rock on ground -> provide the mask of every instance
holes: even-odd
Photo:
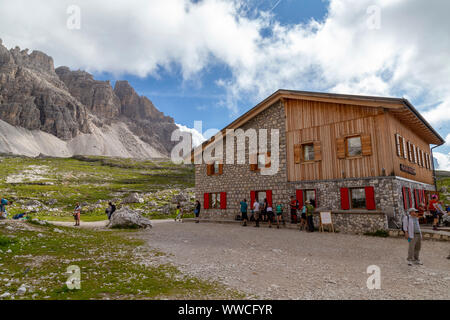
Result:
[[[152,222],[148,219],[143,217],[142,215],[135,211],[126,207],[125,207],[115,212],[111,218],[110,222],[108,225],[109,228],[143,228],[152,227]]]
[[[132,193],[121,202],[125,204],[139,203],[143,203],[144,201],[144,199],[137,193]]]

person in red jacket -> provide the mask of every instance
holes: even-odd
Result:
[[[437,230],[438,220],[439,222],[438,208],[437,206],[439,202],[438,203],[438,199],[437,195],[432,195],[432,198],[430,202],[429,203],[429,210],[433,217],[433,230]]]
[[[297,224],[297,211],[299,208],[299,201],[292,196],[289,198],[291,199],[290,202],[291,220],[291,223]]]

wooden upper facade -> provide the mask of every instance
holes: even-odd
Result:
[[[286,119],[286,166],[288,181],[302,181],[385,176],[397,176],[433,185],[433,165],[430,144],[441,145],[444,141],[406,99],[329,94],[295,91],[279,90],[222,130],[239,128],[250,119],[280,100],[283,102]],[[212,141],[206,141],[198,150],[202,150]]]

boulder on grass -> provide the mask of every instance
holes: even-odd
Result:
[[[144,202],[144,199],[137,193],[131,193],[129,196],[124,199],[123,199],[122,203],[125,204],[142,203]]]
[[[151,228],[152,224],[150,220],[144,217],[138,212],[126,207],[114,212],[108,225],[109,228],[147,228]]]

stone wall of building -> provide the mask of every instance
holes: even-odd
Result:
[[[280,142],[279,145],[279,169],[277,174],[264,176],[259,172],[250,171],[248,145],[245,151],[246,157],[245,164],[224,164],[223,169],[223,174],[215,176],[207,176],[206,168],[206,164],[196,165],[195,172],[196,197],[201,203],[204,209],[204,193],[223,192],[227,192],[227,209],[214,209],[202,210],[202,218],[215,219],[233,219],[239,212],[239,204],[245,197],[250,204],[250,191],[273,190],[273,202],[283,201],[288,189],[286,183],[287,179],[286,168],[286,118],[283,105],[280,101],[273,105],[243,125],[240,129],[246,130],[251,129],[268,129],[268,151],[270,151],[270,143],[271,129],[278,129]],[[237,147],[235,143],[235,163],[237,163]],[[225,143],[224,145],[224,155],[225,153]]]
[[[382,212],[376,211],[378,212],[370,212],[362,213],[364,212],[350,213],[332,213],[332,218],[334,229],[339,232],[346,233],[355,233],[362,234],[368,232],[374,232],[378,230],[387,230],[387,216]],[[314,224],[317,229],[320,225],[320,221],[319,214],[315,214],[314,219]]]

